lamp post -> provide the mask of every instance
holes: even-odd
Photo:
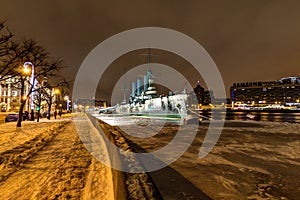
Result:
[[[59,105],[58,103],[60,102],[60,96],[59,98],[60,90],[57,88],[55,88],[54,91],[55,97],[54,95],[55,103],[55,111]]]
[[[34,89],[34,84],[35,80],[34,75],[34,65],[30,62],[26,62],[24,63],[24,67],[25,69],[23,70],[27,71],[29,70],[28,67],[30,64],[31,68],[31,76],[30,80],[31,88],[31,93],[30,91],[31,95],[30,95],[31,97],[30,105],[31,113],[31,120],[34,121],[34,93],[33,95]]]
[[[67,94],[64,98],[66,101],[66,109],[68,113],[69,111],[69,104],[70,102],[69,97]]]

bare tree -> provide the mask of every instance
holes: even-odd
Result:
[[[70,82],[69,82],[64,79],[60,79],[62,80],[56,81],[56,84],[52,84],[52,85],[48,83],[46,85],[45,83],[42,91],[41,89],[42,94],[42,98],[41,100],[46,102],[48,107],[47,116],[47,117],[50,121],[50,117],[52,105],[54,103],[58,104],[60,101],[56,100],[58,99],[53,100],[56,95],[58,95],[60,96],[64,94],[64,91],[68,91],[69,85],[70,87]],[[59,94],[54,91],[55,89],[59,91]],[[61,97],[60,98],[61,100]]]
[[[0,22],[0,58],[4,57],[5,55],[9,54],[10,47],[9,42],[9,40],[10,42],[13,36],[12,32],[9,31],[7,27],[5,27],[5,23],[4,22]]]
[[[25,42],[21,42],[13,39],[15,39],[15,38],[12,32],[10,32],[4,23],[0,23],[0,81],[6,80],[13,77],[20,76],[22,75],[22,70],[20,70],[21,64],[22,66],[23,58],[24,58],[29,55],[32,49],[34,44],[29,42],[29,40],[22,40]]]
[[[53,59],[49,54],[44,47],[40,45],[37,41],[30,39],[25,39],[17,40],[11,32],[6,28],[5,24],[0,22],[0,81],[4,81],[15,77],[19,80],[13,86],[20,90],[21,99],[21,103],[19,111],[19,119],[16,127],[20,127],[22,122],[22,115],[26,101],[40,88],[36,88],[34,83],[39,82],[45,77],[49,78],[58,75],[59,70],[63,67],[63,63],[61,59]],[[29,74],[24,74],[24,62],[31,62],[34,66],[34,73],[32,77],[31,82],[29,82]],[[34,120],[34,110],[31,111],[32,120]],[[25,90],[25,87],[28,87],[28,90]]]
[[[41,113],[40,115],[41,108],[41,104],[43,100],[44,98],[45,100],[45,95],[47,95],[50,91],[46,90],[49,88],[46,88],[47,81],[48,81],[46,77],[45,78],[45,79],[40,81],[42,82],[38,84],[38,88],[34,96],[34,102],[37,108],[37,122],[39,122],[40,117]]]
[[[34,66],[34,74],[33,81],[29,84],[29,89],[27,93],[28,94],[24,94],[24,88],[21,87],[21,94],[23,90],[23,95],[27,96],[27,97],[23,103],[22,101],[19,111],[19,119],[17,124],[17,128],[21,126],[23,110],[27,99],[31,96],[33,96],[35,92],[40,89],[35,87],[35,81],[40,81],[45,77],[52,77],[58,74],[59,70],[63,68],[62,61],[61,59],[55,59],[55,60],[51,58],[45,48],[41,46],[34,40],[24,40],[24,41],[21,46],[21,47],[25,49],[24,51],[29,52],[25,54],[24,53],[24,57],[21,57],[22,61],[31,62]],[[34,120],[34,110],[31,110],[31,120]]]

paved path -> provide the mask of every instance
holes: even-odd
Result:
[[[54,131],[44,132],[41,137],[37,137],[15,147],[11,151],[1,153],[2,158],[0,168],[0,195],[1,199],[113,199],[113,191],[111,170],[100,163],[94,160],[88,151],[84,147],[76,132],[74,124],[69,120],[64,119],[66,123]]]

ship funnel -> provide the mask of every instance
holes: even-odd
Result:
[[[148,75],[145,75],[144,78],[144,91],[147,91],[148,87]]]
[[[132,82],[132,95],[130,96],[135,97],[136,85],[136,83],[134,82]]]
[[[142,87],[142,83],[141,79],[137,79],[137,96],[140,96],[141,94],[141,89],[142,91],[141,85]]]

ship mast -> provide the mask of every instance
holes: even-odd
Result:
[[[127,103],[126,96],[126,82],[125,75],[124,77],[124,82],[123,91],[124,89],[123,93],[124,93],[123,96],[124,94],[123,101],[122,103],[126,104]],[[124,67],[124,75],[126,74],[126,70]]]
[[[151,50],[149,46],[148,51],[148,67],[149,67],[148,71],[151,71],[151,65],[150,67],[151,59],[151,51],[150,53]]]
[[[152,78],[151,65],[151,56],[154,56],[150,54],[152,53],[151,52],[150,43],[149,45],[147,54],[142,54],[140,55],[147,56],[148,58],[148,70],[144,78],[144,85],[146,85],[146,87],[144,87],[144,91],[146,91],[149,86],[150,88],[150,84],[153,82],[151,78]]]
[[[152,82],[151,78],[152,74],[151,69],[151,49],[149,46],[148,51],[148,70],[147,74],[148,78],[147,77],[148,81],[148,87],[152,86],[151,85],[151,80]]]

